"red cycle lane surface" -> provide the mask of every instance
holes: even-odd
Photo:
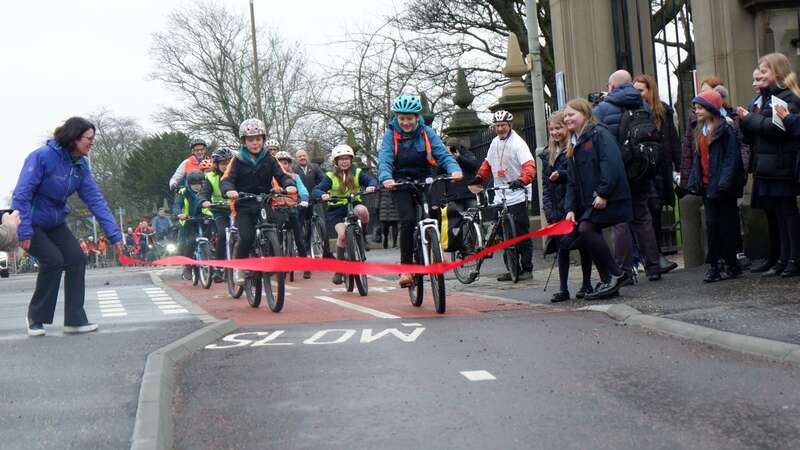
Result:
[[[302,279],[301,274],[296,272],[294,282],[287,282],[285,304],[280,314],[269,311],[264,297],[259,308],[250,308],[245,295],[236,300],[228,296],[225,284],[215,284],[208,290],[193,286],[187,281],[166,278],[164,282],[217,319],[231,319],[241,327],[302,323],[314,323],[353,320],[382,320],[378,316],[388,314],[403,319],[441,317],[472,316],[489,312],[528,309],[534,309],[538,306],[513,301],[488,297],[476,294],[447,291],[447,310],[445,314],[437,314],[434,309],[430,287],[427,281],[423,305],[418,308],[411,305],[408,299],[408,290],[399,288],[396,281],[390,281],[369,277],[369,295],[363,298],[356,292],[346,292],[344,285],[336,286],[331,283],[331,274],[315,272],[309,280]],[[366,312],[354,310],[349,305],[365,307],[374,311]],[[333,303],[329,299],[339,300],[339,304]],[[316,297],[327,297],[327,301]]]

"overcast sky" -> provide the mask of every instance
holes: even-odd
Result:
[[[137,120],[149,132],[158,131],[150,116],[174,97],[160,82],[147,80],[154,66],[149,55],[152,33],[164,29],[167,14],[177,8],[190,6],[195,2],[180,0],[44,0],[40,1],[0,1],[0,135],[4,136],[0,169],[0,207],[4,207],[8,195],[13,189],[25,157],[42,143],[63,120],[72,115],[87,115],[105,108],[117,116],[126,116]],[[274,27],[289,40],[303,41],[311,61],[326,56],[326,42],[342,37],[346,28],[353,29],[377,21],[381,15],[389,13],[402,0],[307,0],[301,3],[270,0],[255,0],[257,26]],[[244,13],[248,11],[249,0],[224,0],[225,4]]]

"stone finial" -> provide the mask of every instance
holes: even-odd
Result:
[[[424,120],[426,125],[431,126],[435,118],[435,114],[431,111],[430,104],[427,97],[426,93],[419,93],[419,95],[422,106],[421,116],[422,116]]]
[[[528,68],[523,58],[517,37],[514,33],[510,33],[508,37],[507,56],[506,63],[501,72],[510,79],[509,83],[502,88],[502,96],[525,95],[529,94],[521,78],[528,72]]]
[[[453,100],[456,105],[461,109],[468,109],[475,97],[470,91],[467,81],[464,69],[460,67],[457,72],[456,81],[456,93]]]

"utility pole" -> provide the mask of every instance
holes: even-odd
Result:
[[[537,0],[526,0],[526,23],[528,35],[528,45],[529,49],[528,60],[531,72],[532,92],[536,146],[535,154],[539,153],[539,149],[547,145],[543,76],[542,77],[541,56],[539,42],[539,33]],[[539,172],[537,178],[540,212],[540,225],[544,226],[546,221],[543,206],[543,174]],[[542,164],[537,164],[540,169]]]
[[[254,79],[256,92],[257,112],[259,119],[266,123],[261,100],[262,90],[260,72],[258,66],[258,57],[257,48],[256,31],[254,15],[254,0],[250,0],[250,9],[251,29],[254,75]]]

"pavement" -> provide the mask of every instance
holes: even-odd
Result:
[[[128,448],[133,431],[142,374],[148,354],[201,327],[203,323],[181,305],[178,300],[153,284],[148,269],[113,269],[88,270],[86,304],[88,317],[99,324],[99,332],[80,335],[64,335],[62,331],[63,315],[63,300],[59,299],[54,325],[46,326],[47,336],[34,338],[27,337],[24,322],[36,275],[22,275],[0,280],[0,362],[0,432],[2,449],[104,449]]]

